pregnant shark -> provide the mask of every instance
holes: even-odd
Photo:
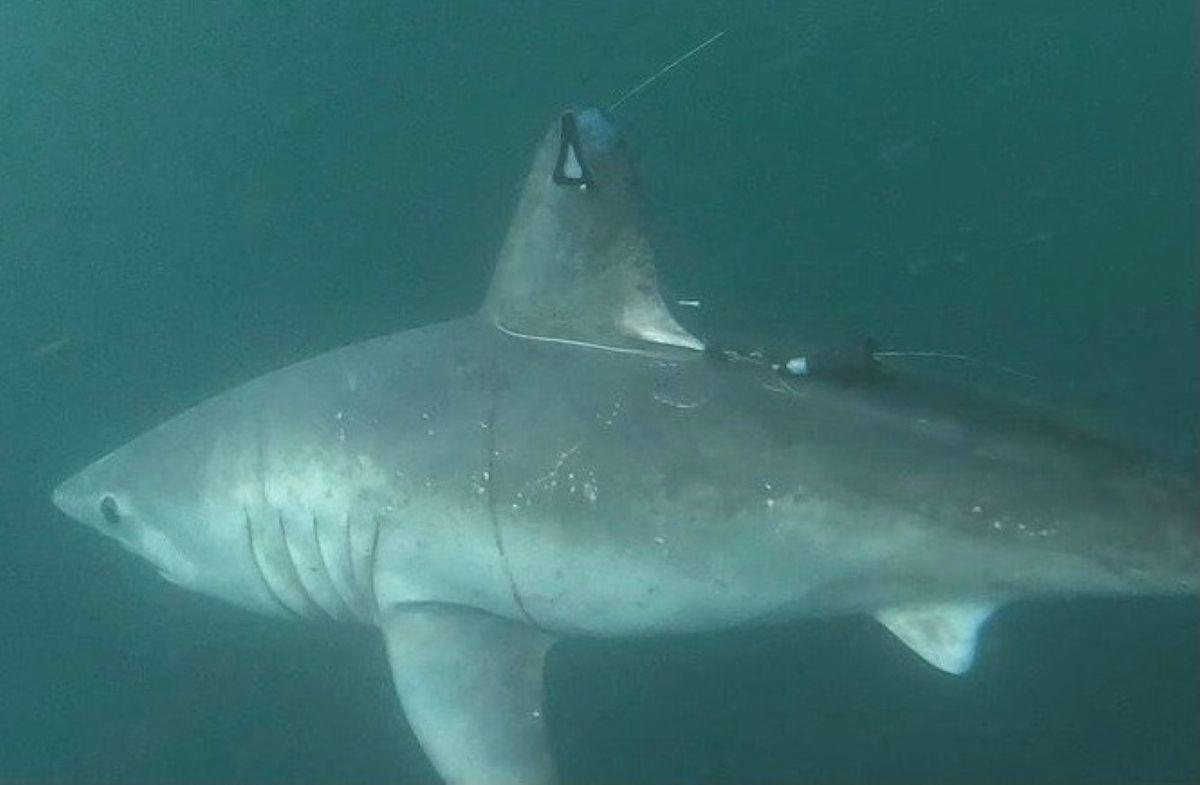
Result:
[[[452,784],[551,783],[559,779],[547,739],[542,673],[546,650],[565,636],[644,636],[846,614],[870,614],[931,665],[952,674],[969,669],[981,626],[999,606],[1029,597],[1195,594],[1200,583],[1200,508],[1195,480],[1126,445],[1047,412],[885,366],[867,380],[799,379],[761,362],[730,362],[680,325],[663,302],[624,141],[605,111],[580,108],[555,119],[537,151],[482,307],[470,316],[355,344],[262,376],[215,397],[139,436],[60,484],[52,497],[61,510],[149,562],[170,582],[261,613],[372,625],[381,631],[399,701],[436,771]]]

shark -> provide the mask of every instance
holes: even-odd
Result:
[[[769,363],[718,353],[675,319],[660,289],[628,145],[609,112],[579,107],[556,116],[537,148],[482,307],[468,316],[357,343],[261,376],[187,410],[87,466],[52,491],[56,507],[146,561],[171,583],[267,615],[369,625],[380,631],[398,699],[416,737],[440,776],[452,784],[559,782],[544,711],[543,664],[555,641],[574,636],[650,636],[853,614],[870,615],[931,666],[953,675],[970,669],[982,627],[998,607],[1030,597],[1195,595],[1200,584],[1200,494],[1190,474],[1132,445],[1048,410],[888,365],[866,379],[798,378]]]

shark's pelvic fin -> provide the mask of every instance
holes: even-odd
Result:
[[[930,664],[942,671],[957,675],[964,673],[971,667],[975,656],[980,628],[997,607],[991,604],[936,604],[930,605],[889,609],[878,612],[874,616],[899,639]]]
[[[654,347],[677,347],[702,351],[705,345],[676,321],[659,292],[652,248],[643,232],[633,175],[617,130],[600,110],[568,111],[551,127],[538,151],[507,235],[484,307],[484,315],[501,330],[513,336],[545,340],[591,348],[654,351]]]
[[[558,781],[548,746],[543,708],[543,661],[554,638],[529,626],[460,606],[424,604],[401,607],[385,614],[380,623],[393,673],[394,683],[409,722],[428,757],[445,780],[456,785],[546,785]]]

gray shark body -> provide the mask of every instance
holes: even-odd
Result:
[[[859,386],[788,378],[766,364],[720,360],[674,321],[657,292],[651,253],[640,229],[630,172],[615,130],[598,111],[567,112],[551,129],[539,150],[483,309],[471,317],[368,341],[268,374],[176,417],[88,467],[55,490],[55,501],[66,513],[110,535],[180,585],[265,613],[363,622],[382,630],[400,700],[423,746],[447,781],[547,783],[556,779],[545,738],[541,677],[544,652],[560,636],[651,634],[829,614],[871,613],[933,665],[955,674],[969,667],[979,627],[996,607],[1018,598],[1047,595],[1195,593],[1200,575],[1195,485],[1124,447],[1031,410],[890,371]]]

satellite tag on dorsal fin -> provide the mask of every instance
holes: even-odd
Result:
[[[674,349],[703,350],[705,345],[676,322],[658,290],[653,252],[643,233],[633,172],[614,124],[598,108],[565,112],[550,129],[537,152],[501,253],[484,307],[484,314],[497,328],[513,336],[622,351],[657,352]]]

